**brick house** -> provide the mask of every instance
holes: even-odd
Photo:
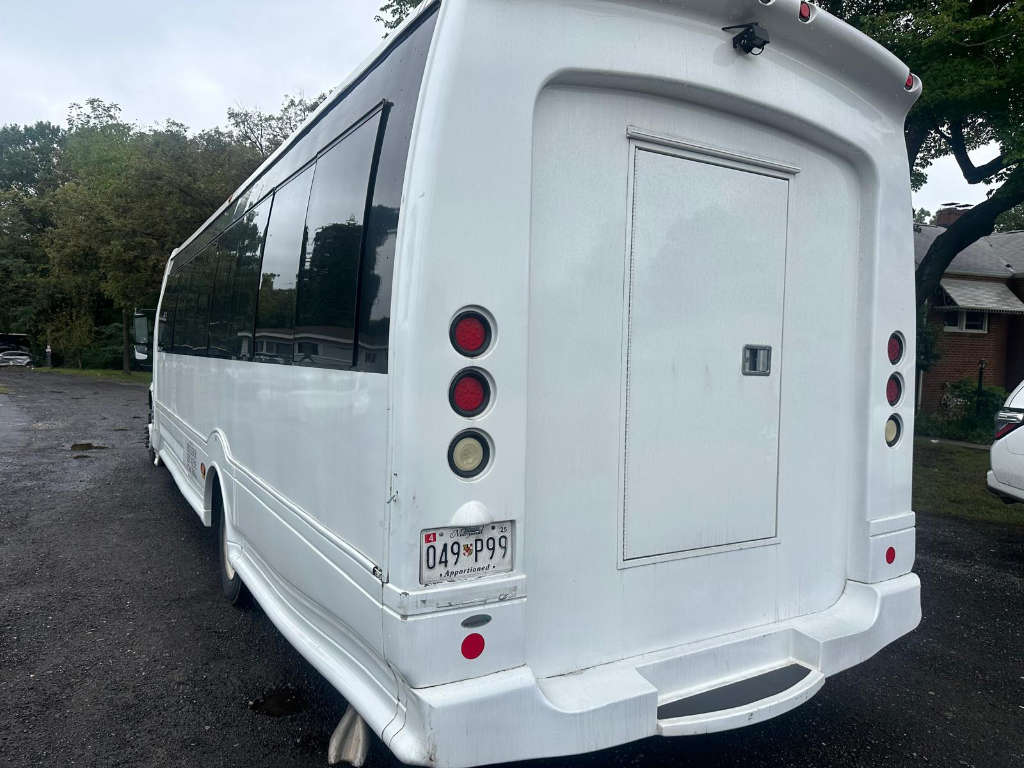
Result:
[[[946,385],[967,378],[976,381],[980,361],[985,361],[984,382],[1010,390],[1024,380],[1024,231],[993,234],[974,243],[957,256],[944,274],[939,293],[931,302],[928,321],[933,331],[941,358],[929,371],[919,375],[918,390],[918,408],[926,413],[935,412],[940,406]],[[915,263],[919,264],[934,239],[944,230],[943,226],[915,225]],[[958,212],[943,209],[936,218],[942,223],[949,225]]]

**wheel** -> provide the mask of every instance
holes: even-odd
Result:
[[[218,555],[220,579],[223,596],[233,605],[237,607],[243,607],[250,602],[250,594],[238,574],[229,562],[228,551],[227,526],[219,484],[217,484],[213,500],[213,516],[218,542]]]

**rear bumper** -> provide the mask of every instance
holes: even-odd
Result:
[[[537,680],[527,665],[467,681],[404,691],[399,714],[382,736],[399,758],[408,763],[452,768],[593,751],[655,735],[686,735],[724,730],[763,721],[800,705],[820,689],[825,678],[867,659],[887,644],[915,628],[920,620],[920,581],[914,573],[871,585],[849,580],[839,602],[822,613],[623,660],[567,675]],[[784,691],[729,709],[658,720],[658,706],[747,679],[796,663],[810,670],[804,678]]]
[[[997,480],[993,471],[989,470],[987,473],[987,486],[989,491],[995,495],[1006,500],[1018,502],[1024,502],[1024,490],[1013,487],[1003,483]]]

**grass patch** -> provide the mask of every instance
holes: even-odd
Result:
[[[989,451],[931,442],[925,437],[914,442],[913,510],[920,512],[1005,524],[1024,525],[1024,504],[1007,505],[988,492],[986,486],[986,474],[990,467]]]
[[[9,390],[6,386],[0,385],[0,395],[4,395],[9,394]]]
[[[48,368],[33,369],[35,373],[53,373],[85,377],[148,386],[153,378],[150,372],[135,371],[130,374],[126,374],[119,370],[105,369]]]

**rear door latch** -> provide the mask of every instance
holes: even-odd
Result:
[[[769,376],[771,372],[771,366],[772,348],[769,346],[757,345],[746,345],[743,349],[743,358],[742,373],[746,376]]]

